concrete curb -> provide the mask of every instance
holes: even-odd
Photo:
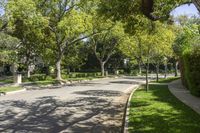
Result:
[[[131,93],[128,99],[126,104],[125,115],[124,121],[123,124],[124,122],[123,133],[128,133],[128,122],[129,118],[128,115],[129,117],[130,103],[131,99],[134,93],[141,85],[136,86],[135,88],[133,88]]]

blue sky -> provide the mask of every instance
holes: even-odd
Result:
[[[193,15],[198,15],[198,11],[196,7],[195,8],[194,4],[189,4],[191,5],[185,4],[187,5],[183,5],[175,9],[175,10],[170,13],[175,16],[184,15],[192,16]]]
[[[0,7],[0,15],[3,14],[3,11]]]

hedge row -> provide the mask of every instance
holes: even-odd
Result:
[[[184,80],[185,80],[187,85],[186,85],[189,89],[192,94],[196,96],[200,96],[200,47],[192,51],[187,52],[183,54],[183,60],[184,68],[183,66],[184,72]]]

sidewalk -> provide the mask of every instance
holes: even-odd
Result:
[[[182,85],[181,80],[177,80],[175,81],[174,81],[170,83],[169,82],[169,86],[168,84],[169,89],[174,96],[175,96],[181,101],[190,107],[199,114],[200,114],[200,98],[196,97],[191,94],[190,94],[189,90],[188,90]]]

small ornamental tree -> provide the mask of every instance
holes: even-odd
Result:
[[[160,23],[156,23],[156,29],[157,29],[155,34],[155,38],[154,43],[157,45],[153,48],[154,50],[154,52],[152,58],[152,63],[155,63],[156,67],[157,83],[159,79],[158,73],[159,75],[159,66],[160,64],[164,64],[165,66],[165,76],[166,78],[167,70],[167,66],[168,58],[171,58],[173,55],[173,51],[172,46],[174,42],[175,38],[175,35],[173,31],[173,27],[169,25]]]

